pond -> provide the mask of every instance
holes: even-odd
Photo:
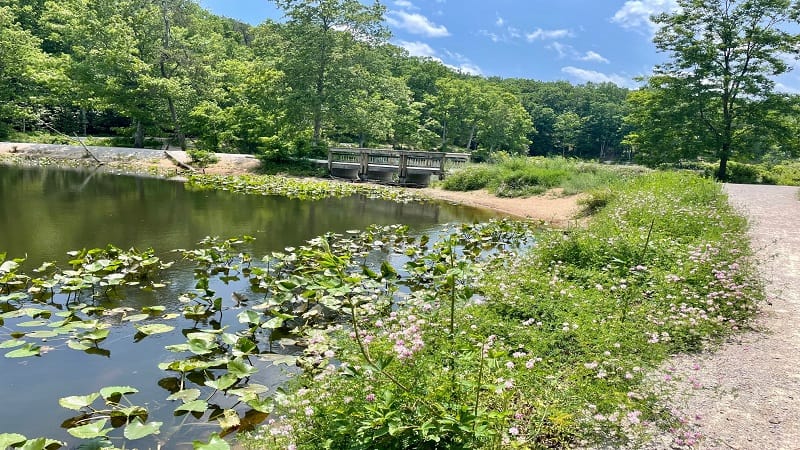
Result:
[[[27,257],[22,266],[27,274],[46,261],[56,261],[58,265],[67,266],[67,251],[113,245],[122,248],[154,249],[161,260],[178,261],[181,255],[169,251],[180,248],[190,249],[207,236],[229,237],[247,235],[257,238],[247,248],[256,258],[329,232],[343,233],[375,224],[407,224],[415,234],[432,233],[443,223],[485,221],[493,216],[486,211],[433,202],[404,204],[358,197],[312,201],[291,200],[281,197],[240,195],[217,191],[189,191],[182,183],[105,173],[42,168],[0,167],[0,254],[7,252],[7,259]],[[135,447],[192,448],[192,440],[203,439],[220,428],[201,414],[174,414],[175,403],[166,400],[177,380],[157,365],[175,358],[163,346],[184,342],[183,335],[199,327],[196,320],[177,318],[175,331],[141,338],[132,321],[103,319],[113,324],[100,346],[86,351],[69,350],[63,338],[41,339],[42,356],[23,358],[0,358],[2,408],[0,412],[0,433],[20,433],[29,437],[47,437],[73,444],[77,442],[62,426],[76,413],[58,405],[61,397],[88,394],[106,386],[134,386],[139,392],[130,397],[134,403],[148,408],[150,420],[164,422],[157,437],[135,442]],[[136,314],[144,307],[165,306],[165,313],[181,311],[180,295],[196,286],[191,267],[180,263],[161,273],[168,285],[152,291],[128,288],[123,299],[97,298],[98,305],[110,310],[128,308]],[[235,280],[224,284],[217,281],[212,287],[225,302],[215,327],[224,328],[227,321],[236,323],[236,293],[248,293],[248,282]],[[287,367],[265,366],[249,379],[272,389],[284,381]],[[31,326],[30,320],[16,318],[0,322],[0,341],[12,339],[19,326]],[[55,302],[35,307],[52,309],[54,319],[67,308]]]

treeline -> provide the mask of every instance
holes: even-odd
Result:
[[[355,0],[274,1],[287,14],[284,23],[267,21],[255,27],[210,13],[191,0],[0,0],[0,139],[14,132],[54,129],[70,135],[114,135],[129,138],[131,146],[144,146],[145,136],[168,137],[181,146],[188,137],[201,149],[226,152],[264,153],[279,156],[310,154],[329,144],[387,145],[418,149],[470,149],[479,159],[499,150],[513,154],[560,154],[599,158],[620,155],[627,90],[608,83],[573,86],[569,83],[475,77],[459,73],[435,60],[409,56],[405,50],[389,43],[381,4],[366,6]]]

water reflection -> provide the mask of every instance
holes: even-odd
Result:
[[[9,257],[28,256],[27,269],[37,267],[42,261],[53,260],[64,268],[67,250],[105,246],[110,243],[122,248],[155,248],[162,258],[173,261],[179,257],[167,250],[191,247],[206,236],[251,235],[257,237],[250,250],[257,257],[288,246],[296,246],[320,234],[364,228],[371,224],[405,223],[418,232],[434,230],[439,223],[484,221],[490,217],[489,212],[443,204],[402,204],[359,197],[313,201],[302,201],[270,196],[249,196],[218,192],[192,192],[179,183],[96,172],[0,167],[0,253],[7,252]],[[42,436],[75,442],[59,425],[72,414],[58,405],[57,398],[69,395],[84,395],[109,385],[131,385],[141,390],[131,398],[134,403],[148,406],[152,419],[165,422],[157,441],[135,443],[142,448],[167,443],[161,448],[191,448],[191,440],[201,438],[186,417],[172,415],[176,404],[164,400],[174,388],[174,374],[157,369],[159,363],[175,359],[163,346],[180,342],[180,331],[214,326],[235,321],[238,306],[231,298],[234,292],[247,292],[247,282],[215,283],[216,294],[226,300],[222,314],[207,321],[178,320],[176,333],[137,338],[132,323],[116,320],[109,336],[92,352],[69,351],[63,341],[51,340],[52,349],[43,357],[19,359],[0,358],[0,371],[3,375],[0,393],[5,408],[0,409],[0,432],[18,432],[30,437]],[[140,310],[142,306],[165,305],[168,311],[180,311],[179,295],[195,286],[189,266],[179,264],[168,272],[169,286],[154,292],[131,291],[124,301],[103,301],[105,308],[125,306]],[[263,367],[251,381],[273,388],[283,380],[280,367]],[[8,331],[0,330],[0,339],[7,338]],[[204,427],[210,434],[215,428]],[[14,321],[6,321],[7,329]]]

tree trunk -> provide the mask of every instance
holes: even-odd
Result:
[[[727,165],[729,157],[730,151],[730,143],[723,143],[722,150],[720,156],[720,160],[719,167],[717,173],[717,179],[722,182],[727,181]]]
[[[136,120],[136,129],[133,137],[134,139],[134,148],[144,148],[144,132],[141,120]]]
[[[87,135],[88,121],[87,116],[87,112],[85,108],[81,108],[80,110],[80,114],[82,129],[82,134],[85,138]]]
[[[162,0],[162,17],[164,25],[163,48],[160,63],[160,71],[163,79],[170,79],[171,75],[166,69],[166,58],[171,46],[171,24],[168,15],[166,1]],[[170,113],[170,117],[173,124],[175,138],[182,151],[186,149],[185,137],[178,121],[175,105],[173,98],[169,95],[167,95],[168,108]]]
[[[470,130],[470,132],[466,148],[469,150],[471,149],[474,137],[476,130],[476,125],[473,125]]]

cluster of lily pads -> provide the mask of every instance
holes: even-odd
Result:
[[[294,199],[313,200],[334,197],[346,197],[354,195],[363,195],[368,198],[389,200],[406,203],[405,202],[425,200],[423,196],[407,190],[372,184],[349,183],[334,181],[307,179],[273,175],[244,175],[234,176],[193,174],[188,177],[187,186],[193,189],[204,190],[220,190],[246,194],[263,195],[279,195]]]
[[[108,354],[101,346],[114,324],[133,324],[136,341],[158,334],[175,337],[173,321],[181,318],[195,324],[181,335],[184,340],[164,346],[175,357],[157,366],[170,375],[157,383],[171,392],[166,400],[175,402],[174,414],[217,423],[220,429],[206,442],[196,442],[197,448],[225,448],[224,435],[252,428],[269,417],[275,407],[275,394],[251,379],[260,369],[274,364],[300,368],[312,372],[318,369],[319,360],[315,345],[319,335],[359,325],[351,320],[355,309],[366,317],[389,317],[399,300],[446,268],[440,264],[442,248],[432,243],[447,238],[450,255],[466,262],[499,255],[507,248],[528,245],[539,224],[530,222],[494,221],[486,224],[462,225],[441,232],[438,236],[412,236],[407,226],[372,226],[366,230],[320,236],[297,248],[288,248],[256,260],[246,249],[251,237],[226,239],[206,238],[196,248],[175,250],[193,270],[195,286],[180,295],[181,309],[172,312],[159,305],[139,309],[102,306],[137,289],[158,289],[166,284],[156,278],[173,264],[155,256],[153,251],[123,250],[113,247],[72,252],[66,268],[47,262],[28,275],[22,270],[25,260],[8,260],[0,253],[0,347],[8,349],[7,358],[36,357],[64,347],[93,354]],[[138,388],[129,386],[109,386],[90,394],[61,397],[59,405],[80,413],[65,423],[70,434],[100,448],[117,446],[112,439],[136,440],[159,433],[162,423],[148,420],[148,409],[129,400]],[[45,439],[28,439],[18,434],[0,434],[0,446],[31,448],[54,448],[65,444]],[[232,307],[214,288],[245,279],[250,287],[246,292],[234,292]],[[226,312],[231,309],[237,311],[233,317]]]

